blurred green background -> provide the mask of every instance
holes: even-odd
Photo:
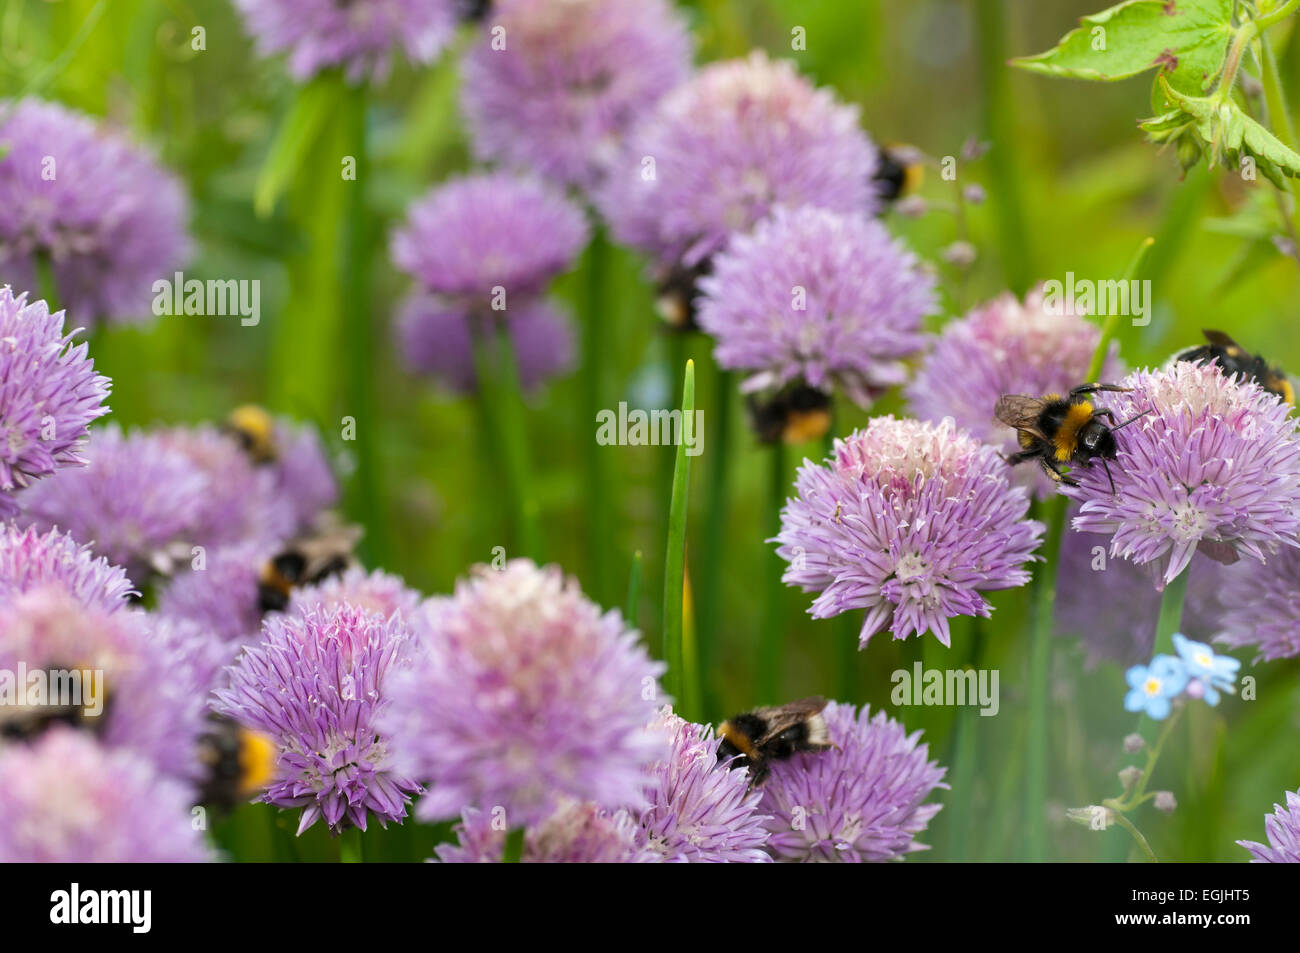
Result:
[[[387,235],[413,197],[471,164],[457,105],[457,55],[426,71],[400,64],[374,95],[368,130],[372,158],[365,189],[382,227],[374,237],[367,328],[351,328],[345,340],[370,343],[377,404],[365,415],[346,405],[344,380],[357,353],[323,317],[321,334],[295,339],[284,330],[329,305],[310,293],[290,295],[290,274],[327,274],[334,265],[317,223],[338,197],[337,154],[314,156],[335,174],[290,186],[290,198],[267,220],[252,211],[253,186],[294,91],[280,61],[258,61],[229,0],[110,0],[75,54],[61,62],[96,0],[5,0],[0,7],[0,83],[7,98],[42,83],[41,95],[107,118],[151,144],[190,187],[198,252],[185,276],[261,279],[262,323],[244,328],[233,318],[169,317],[146,328],[96,331],[91,355],[114,383],[113,419],[128,426],[212,419],[249,400],[318,423],[347,468],[339,420],[351,413],[376,462],[376,485],[350,485],[349,510],[368,519],[368,559],[430,593],[447,592],[469,565],[511,546],[504,482],[492,467],[474,400],[449,397],[403,371],[390,336],[395,304],[409,286],[388,261]],[[1145,235],[1158,239],[1141,277],[1151,279],[1156,311],[1148,328],[1121,327],[1122,355],[1131,366],[1158,362],[1215,326],[1292,370],[1300,369],[1298,267],[1248,227],[1266,189],[1200,167],[1182,182],[1175,158],[1144,143],[1135,122],[1149,114],[1149,76],[1111,85],[1051,80],[1009,69],[1005,60],[1048,48],[1101,0],[704,0],[686,5],[703,63],[763,47],[861,107],[864,126],[878,142],[909,142],[935,157],[957,154],[970,136],[993,142],[987,157],[959,167],[957,186],[981,184],[989,201],[966,210],[965,224],[940,211],[890,224],[941,271],[945,309],[933,325],[1009,287],[1019,292],[1048,277],[1120,277]],[[529,402],[527,428],[547,560],[562,564],[605,606],[622,606],[633,553],[645,558],[638,625],[658,647],[670,448],[602,447],[613,509],[605,558],[588,552],[583,470],[601,407],[662,405],[680,385],[663,370],[667,348],[640,259],[617,248],[607,259],[598,313],[610,344],[600,407],[585,407],[577,374],[556,381]],[[994,614],[975,637],[970,626],[955,626],[953,651],[877,636],[866,653],[850,656],[853,625],[808,619],[809,598],[790,590],[782,611],[787,656],[781,697],[819,693],[890,709],[910,727],[924,729],[936,757],[950,765],[955,710],[891,707],[889,672],[923,656],[929,664],[965,664],[982,642],[981,666],[1001,669],[1000,716],[973,719],[980,759],[970,789],[940,793],[946,806],[922,840],[935,848],[917,860],[1017,858],[1022,810],[1027,591],[993,594]],[[1237,838],[1263,839],[1263,815],[1300,783],[1300,662],[1249,666],[1242,672],[1260,677],[1259,701],[1194,707],[1161,762],[1154,786],[1175,790],[1181,807],[1170,819],[1144,807],[1136,819],[1161,859],[1243,861]],[[771,699],[755,698],[753,652],[763,609],[755,595],[775,559],[759,528],[768,525],[767,463],[732,402],[731,475],[716,598],[698,589],[708,472],[718,458],[708,341],[695,337],[685,347],[700,369],[707,449],[695,462],[689,530],[701,630],[710,720]],[[1086,671],[1077,645],[1057,640],[1051,779],[1053,860],[1124,859],[1131,843],[1119,828],[1100,835],[1065,824],[1063,810],[1117,794],[1122,737],[1134,728],[1117,665]],[[1273,32],[1292,103],[1300,103],[1300,40],[1284,26]],[[555,293],[582,314],[589,284],[585,263],[558,283]],[[941,262],[941,250],[964,234],[979,255],[967,274]],[[931,172],[921,194],[951,203],[956,189]],[[790,51],[791,29],[806,28],[807,51]],[[841,434],[866,419],[856,410],[836,421]],[[206,30],[206,51],[190,49],[194,26]],[[787,455],[792,468],[820,445]],[[902,409],[894,395],[879,410]]]

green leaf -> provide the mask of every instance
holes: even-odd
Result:
[[[260,218],[270,217],[277,201],[299,170],[305,158],[320,137],[331,111],[339,104],[343,90],[341,76],[327,71],[296,90],[294,100],[278,131],[259,174],[254,193],[254,209]]]
[[[1081,26],[1067,34],[1055,48],[1039,54],[1010,61],[1016,67],[1049,75],[1095,81],[1119,81],[1159,67],[1175,89],[1191,94],[1201,94],[1220,70],[1232,32],[1233,0],[1129,0],[1081,20]]]
[[[1245,114],[1234,100],[1217,97],[1201,97],[1185,95],[1175,90],[1161,77],[1162,92],[1175,109],[1139,124],[1153,142],[1179,141],[1180,146],[1193,141],[1208,154],[1210,166],[1220,164],[1239,171],[1243,157],[1251,157],[1257,171],[1280,189],[1287,189],[1285,178],[1300,176],[1300,155],[1285,145],[1260,124]]]

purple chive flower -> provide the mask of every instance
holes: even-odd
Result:
[[[1024,585],[1030,578],[1026,565],[1043,537],[1043,524],[1025,518],[1030,504],[1024,488],[1010,486],[1008,469],[997,453],[945,421],[935,424],[885,417],[874,418],[866,428],[835,442],[833,458],[824,466],[806,460],[796,479],[797,495],[784,506],[777,553],[790,564],[782,580],[807,592],[820,592],[809,611],[814,618],[828,618],[850,610],[866,608],[859,644],[888,626],[896,640],[932,631],[944,645],[949,645],[949,619],[959,615],[990,616],[990,608],[979,592]]]
[[[507,311],[512,298],[520,302],[542,291],[550,280],[569,267],[588,239],[588,226],[581,210],[551,186],[503,172],[471,174],[440,185],[410,207],[406,222],[392,237],[392,256],[398,267],[411,274],[425,291],[442,296],[465,310],[483,313],[492,308],[497,287],[505,290]]]
[[[457,27],[458,0],[270,0],[234,0],[263,56],[287,53],[290,73],[298,80],[307,80],[320,71],[336,67],[342,68],[350,81],[385,78],[389,70],[393,52],[398,49],[413,65],[433,62],[451,40]]]
[[[641,863],[658,861],[656,854],[639,843],[639,830],[627,811],[612,812],[593,803],[567,800],[534,828],[526,830],[521,861],[525,863]],[[458,844],[443,844],[436,848],[437,859],[444,863],[493,863],[502,861],[507,833],[501,825],[501,818],[475,808],[466,808],[456,829]]]
[[[247,648],[231,671],[229,687],[216,690],[213,709],[274,738],[280,747],[276,776],[260,799],[283,808],[303,807],[299,835],[322,818],[334,834],[351,825],[365,831],[369,815],[385,826],[388,821],[402,822],[411,796],[421,788],[393,769],[389,756],[389,736],[375,728],[388,703],[388,683],[410,650],[410,632],[399,616],[387,619],[354,607],[310,608],[297,615],[269,615],[263,627],[261,645]]]
[[[258,640],[263,615],[259,599],[259,580],[261,568],[277,548],[259,541],[216,548],[207,552],[201,566],[175,575],[158,592],[158,613],[167,618],[193,623],[210,639],[231,646],[231,662],[238,647]]]
[[[673,5],[662,0],[628,3],[623,0],[575,0],[559,5],[543,0],[498,0],[493,5],[489,25],[505,28],[506,49],[494,49],[494,36],[486,30],[465,58],[461,99],[478,158],[534,171],[555,182],[589,189],[601,181],[610,164],[619,156],[624,138],[664,94],[686,78],[690,67],[691,44],[689,32]]]
[[[189,502],[192,510],[185,541],[211,548],[252,540],[277,541],[287,538],[300,528],[295,504],[280,495],[281,471],[256,466],[235,439],[215,426],[202,425],[194,427],[172,427],[151,432],[150,437],[161,447],[180,451],[202,475],[206,485],[202,496]]]
[[[137,610],[107,611],[84,605],[58,584],[24,592],[0,605],[0,668],[13,672],[23,663],[28,671],[62,669],[94,670],[103,674],[95,713],[87,707],[83,723],[107,745],[129,749],[150,761],[163,775],[196,782],[200,773],[196,747],[204,726],[206,685],[191,680],[196,670],[183,662],[189,646],[156,637],[145,614]]]
[[[1154,645],[1160,598],[1154,587],[1154,575],[1150,567],[1138,566],[1125,560],[1109,558],[1104,541],[1091,534],[1067,531],[1062,539],[1058,577],[1064,580],[1076,580],[1076,584],[1059,587],[1053,609],[1056,634],[1061,637],[1078,639],[1085,651],[1089,668],[1105,661],[1114,661],[1126,666],[1150,659]]]
[[[661,862],[719,863],[728,862],[762,863],[771,861],[763,847],[769,837],[765,824],[769,819],[758,810],[763,793],[750,790],[748,772],[730,769],[716,757],[719,743],[709,728],[684,721],[666,709],[654,723],[655,729],[666,732],[672,742],[668,754],[654,765],[647,793],[651,805],[637,814],[642,840]]]
[[[616,238],[650,254],[663,269],[680,264],[691,269],[722,247],[733,233],[747,232],[779,205],[810,205],[846,213],[873,214],[880,202],[871,181],[878,163],[877,151],[858,124],[858,108],[838,102],[829,90],[816,88],[787,61],[772,61],[760,50],[746,58],[710,64],[661,100],[652,116],[629,137],[625,153],[597,198]]]
[[[15,296],[8,285],[0,288],[0,520],[18,511],[9,493],[60,468],[85,465],[80,452],[90,422],[108,412],[109,379],[96,374],[85,343],[73,344],[75,332],[64,334],[64,312],[50,313],[44,300],[27,303],[27,294]]]
[[[1109,466],[1116,487],[1113,496],[1103,467],[1075,467],[1071,475],[1081,486],[1062,488],[1068,496],[1083,502],[1073,528],[1086,532],[1111,535],[1110,553],[1140,564],[1157,563],[1160,589],[1185,569],[1198,548],[1219,561],[1230,562],[1246,554],[1262,563],[1282,545],[1300,546],[1300,440],[1288,406],[1253,383],[1226,378],[1217,364],[1199,365],[1182,361],[1165,370],[1133,372],[1121,383],[1133,389],[1132,393],[1107,395],[1107,405],[1121,422],[1149,410],[1150,414],[1117,435],[1118,456]]]
[[[1252,647],[1258,650],[1258,657],[1269,661],[1300,656],[1300,549],[1288,546],[1269,556],[1264,567],[1245,563],[1222,568],[1217,579],[1216,605],[1211,608],[1215,641],[1234,647]],[[1193,578],[1190,588],[1196,586]]]
[[[20,498],[26,522],[39,528],[62,527],[78,540],[92,544],[94,552],[124,567],[133,578],[142,579],[173,557],[171,551],[190,526],[194,505],[208,488],[202,475],[182,452],[164,446],[146,433],[125,434],[114,422],[94,431],[88,445],[90,464],[83,469],[63,471],[30,487]]]
[[[88,608],[110,613],[126,607],[134,590],[124,570],[91,553],[90,548],[77,543],[72,537],[54,530],[42,534],[33,528],[21,529],[11,525],[0,525],[0,606],[7,604],[20,594],[37,588],[60,587]]]
[[[297,529],[304,530],[314,525],[324,512],[336,504],[339,498],[339,486],[320,435],[313,426],[303,425],[282,418],[276,420],[274,441],[278,451],[276,459],[270,466],[274,476],[274,496],[292,509]]]
[[[1140,711],[1156,720],[1162,720],[1170,714],[1173,700],[1187,688],[1189,679],[1186,667],[1180,658],[1162,654],[1154,657],[1149,665],[1135,665],[1126,671],[1126,680],[1130,689],[1125,698],[1125,709],[1134,712]]]
[[[666,749],[666,737],[648,728],[658,704],[656,680],[665,667],[649,657],[617,610],[602,613],[557,567],[541,568],[527,560],[511,560],[500,571],[481,565],[456,586],[455,596],[432,603],[426,651],[392,681],[392,708],[381,726],[394,739],[394,756],[403,773],[432,783],[417,810],[423,819],[457,817],[466,807],[505,808],[511,828],[537,824],[552,813],[561,797],[593,802],[614,809],[644,805],[645,771]]]
[[[397,328],[397,337],[403,359],[411,371],[431,376],[448,389],[459,394],[472,393],[478,388],[471,329],[475,317],[457,308],[444,305],[432,296],[417,294],[409,297],[402,306]],[[549,380],[569,370],[574,360],[573,335],[568,318],[546,301],[534,299],[516,305],[506,313],[506,320],[521,385],[526,391],[535,391]]]
[[[993,411],[998,398],[1005,394],[1064,394],[1084,381],[1100,337],[1099,328],[1086,318],[1062,308],[1059,314],[1045,305],[1042,288],[1030,291],[1023,303],[1007,292],[976,308],[960,320],[949,322],[934,339],[906,391],[910,409],[919,418],[937,422],[947,416],[977,439],[1011,453],[1019,450],[1014,431],[995,419]],[[1032,464],[1016,468],[1015,482],[1028,488],[1040,500],[1055,495],[1057,485]],[[1114,379],[1121,371],[1114,344],[1101,376],[1106,382]]]
[[[104,747],[86,733],[56,727],[31,745],[16,744],[0,747],[0,862],[45,863],[156,863],[201,862],[211,859],[201,833],[194,829],[191,813],[192,796],[186,786],[158,774],[148,762],[128,752]]]
[[[167,278],[188,259],[191,244],[186,229],[188,203],[179,180],[144,151],[90,118],[55,104],[28,99],[0,106],[0,274],[19,287],[37,287],[37,256],[50,260],[59,298],[79,326],[100,321],[139,322],[151,317],[152,285],[158,278]]]
[[[317,585],[293,590],[286,614],[303,614],[314,607],[330,609],[346,605],[374,613],[386,619],[397,613],[415,635],[422,633],[425,624],[424,597],[418,592],[408,587],[400,577],[378,570],[368,572],[360,567],[353,566],[340,576],[334,576]]]
[[[193,558],[192,547],[214,548],[252,540],[273,541],[290,536],[296,527],[292,505],[276,496],[274,472],[255,467],[233,440],[211,427],[123,433],[115,424],[94,431],[88,446],[89,465],[81,469],[64,470],[32,486],[20,496],[25,521],[40,528],[59,526],[141,580],[153,571],[168,572]]]
[[[831,741],[838,747],[819,753],[804,753],[773,764],[771,774],[763,786],[760,808],[769,817],[767,850],[779,862],[877,862],[900,859],[908,853],[928,848],[915,840],[942,805],[922,803],[937,788],[949,788],[943,781],[946,770],[928,759],[928,745],[918,743],[922,732],[908,735],[903,725],[879,711],[873,718],[865,705],[859,714],[853,706],[831,702],[824,711]]]
[[[918,261],[877,222],[857,213],[846,215],[805,206],[797,209],[778,208],[749,235],[739,236],[713,260],[713,274],[698,282],[703,295],[698,314],[699,326],[717,339],[716,356],[721,366],[750,374],[741,389],[752,391],[801,382],[827,394],[840,389],[859,406],[868,407],[880,392],[906,380],[902,360],[922,346],[921,320],[935,308],[934,277],[920,269]]]
[[[1273,815],[1266,816],[1265,823],[1268,845],[1238,839],[1237,844],[1253,854],[1252,863],[1300,863],[1300,792],[1287,791],[1286,796],[1286,807],[1275,803]]]

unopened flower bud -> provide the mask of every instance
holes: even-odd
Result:
[[[1166,814],[1172,814],[1175,810],[1177,806],[1177,802],[1173,793],[1169,791],[1161,791],[1156,793],[1154,801],[1154,806],[1159,810]]]
[[[960,268],[966,268],[972,265],[977,257],[977,251],[974,245],[966,241],[959,240],[946,247],[942,253],[943,260],[950,264]]]
[[[1135,784],[1140,780],[1143,774],[1142,770],[1135,766],[1128,766],[1118,773],[1119,778],[1123,787],[1126,792],[1132,789]]]
[[[1132,733],[1125,737],[1123,744],[1124,748],[1127,753],[1137,753],[1143,750],[1146,746],[1146,742],[1142,735],[1138,733]]]

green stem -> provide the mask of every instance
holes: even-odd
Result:
[[[1114,817],[1117,823],[1129,832],[1138,845],[1146,855],[1150,862],[1158,864],[1158,860],[1154,852],[1145,838],[1137,828],[1122,813],[1114,812]]]
[[[625,606],[625,619],[628,625],[640,630],[638,620],[640,589],[641,589],[643,556],[641,551],[637,550],[633,556],[629,576]]]
[[[522,826],[508,831],[506,836],[502,858],[502,863],[522,863],[525,837],[525,830]]]
[[[1004,0],[982,0],[974,4],[978,64],[983,105],[981,123],[983,135],[994,143],[988,157],[990,180],[990,205],[997,224],[1002,265],[1009,287],[1018,294],[1023,294],[1036,271],[1032,247],[1028,238],[1020,192],[1022,177],[1016,166],[1016,158],[1021,152],[1013,119],[1018,113],[1011,101],[1006,67],[1007,57]]]
[[[665,559],[663,629],[664,655],[668,668],[665,678],[665,688],[680,706],[684,700],[687,665],[683,637],[687,509],[691,460],[684,439],[677,447],[673,478]],[[694,413],[695,399],[695,382],[694,361],[687,360],[685,366],[681,408],[683,420]],[[692,715],[682,713],[688,720]]]
[[[972,794],[977,758],[977,738],[976,726],[982,716],[974,707],[958,711],[951,783],[955,795],[949,805],[951,816],[947,819],[950,825],[950,862],[963,862],[968,859],[972,808]],[[969,659],[978,674],[983,659],[986,635],[983,617],[975,617],[970,627]]]
[[[1029,861],[1040,862],[1047,860],[1047,841],[1048,753],[1050,741],[1050,685],[1053,620],[1060,546],[1064,528],[1066,499],[1058,495],[1045,503],[1047,529],[1043,552],[1045,561],[1040,567],[1036,581],[1030,661],[1029,707],[1030,717],[1028,728],[1026,842]]]
[[[1285,91],[1276,57],[1266,36],[1260,36],[1261,58],[1261,78],[1269,120],[1275,134],[1288,147],[1294,149],[1296,143],[1294,127],[1287,107]],[[1286,192],[1274,187],[1274,193],[1280,214],[1295,249],[1292,254],[1300,262],[1300,229],[1295,220],[1300,211]]]
[[[362,837],[362,833],[358,828],[349,827],[339,835],[339,858],[341,863],[364,863],[364,855]]]
[[[1162,593],[1156,631],[1154,654],[1164,653],[1174,654],[1172,635],[1180,631],[1183,609],[1190,573],[1188,568],[1184,568],[1173,580],[1168,583]]]
[[[1098,343],[1091,360],[1085,380],[1089,382],[1097,381],[1105,362],[1110,345],[1117,333],[1120,315],[1117,309],[1105,318]],[[1139,274],[1150,250],[1155,243],[1155,238],[1147,237],[1142,242],[1126,270],[1123,281],[1127,282],[1135,278]]]
[[[1155,744],[1149,747],[1145,766],[1140,780],[1131,793],[1125,798],[1119,799],[1114,806],[1119,810],[1126,812],[1140,805],[1155,795],[1147,795],[1146,791],[1152,777],[1154,769],[1164,747],[1183,711],[1183,706],[1176,707],[1170,717],[1163,724]]]
[[[348,358],[346,365],[347,412],[358,421],[355,449],[356,471],[348,494],[349,512],[367,530],[361,544],[363,557],[368,565],[387,565],[387,523],[383,511],[383,493],[375,449],[384,443],[379,432],[382,416],[376,409],[376,386],[374,378],[374,310],[371,298],[370,263],[373,230],[366,197],[370,164],[367,132],[368,86],[363,84],[345,89],[342,113],[346,146],[355,161],[355,179],[341,183],[346,191],[343,232],[340,253],[342,293],[342,341]]]
[[[52,262],[48,252],[42,251],[37,253],[35,261],[39,293],[46,302],[49,311],[53,313],[62,309]]]
[[[757,678],[757,699],[764,704],[774,704],[779,701],[781,689],[781,671],[784,635],[783,609],[785,600],[785,587],[782,581],[783,564],[780,558],[768,548],[767,539],[778,535],[781,527],[780,512],[786,498],[786,447],[779,441],[770,447],[770,494],[767,503],[762,559],[765,568],[767,596],[761,628]]]
[[[699,603],[698,627],[701,670],[706,673],[712,671],[718,636],[718,620],[721,616],[723,600],[720,568],[723,561],[727,515],[727,490],[731,453],[729,448],[731,411],[736,385],[733,374],[720,368],[713,362],[713,396],[711,419],[716,422],[708,451],[712,454],[705,508],[706,518],[703,555],[699,568]]]
[[[598,227],[593,234],[584,262],[585,294],[583,321],[582,399],[578,434],[584,434],[592,425],[593,418],[605,405],[605,369],[609,361],[605,331],[609,319],[605,311],[605,278],[608,266],[609,244],[603,228]],[[583,439],[586,452],[586,483],[584,504],[587,510],[589,591],[602,604],[607,604],[609,597],[606,588],[611,549],[609,509],[606,494],[607,486],[605,449],[592,439]]]

